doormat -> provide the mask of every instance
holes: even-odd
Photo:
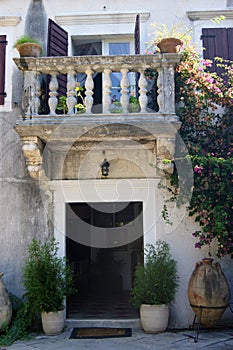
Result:
[[[73,328],[72,332],[70,336],[70,339],[92,339],[105,338],[124,337],[128,337],[132,336],[132,329],[130,328],[119,328],[99,327],[84,327],[80,328]]]

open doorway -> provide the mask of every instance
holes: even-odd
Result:
[[[70,203],[66,204],[66,255],[74,272],[76,286],[79,292],[69,302],[67,306],[68,318],[111,318],[115,319],[124,318],[137,318],[138,314],[137,310],[133,309],[129,302],[129,295],[132,285],[135,268],[138,263],[143,263],[143,229],[142,202],[105,202],[103,203]]]

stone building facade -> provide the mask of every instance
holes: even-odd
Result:
[[[87,266],[98,255],[99,249],[111,249],[113,259],[124,261],[121,271],[121,289],[129,291],[132,285],[133,270],[141,252],[147,243],[152,243],[159,239],[165,239],[171,246],[173,257],[177,260],[180,285],[175,301],[171,306],[170,328],[186,328],[192,323],[193,315],[187,296],[187,285],[195,263],[208,254],[207,249],[199,250],[194,249],[195,240],[192,236],[196,224],[189,218],[185,208],[176,208],[175,204],[167,206],[173,225],[167,225],[162,218],[162,207],[168,195],[160,186],[163,179],[163,158],[173,160],[175,143],[183,141],[176,138],[180,123],[175,113],[174,96],[174,68],[180,58],[179,54],[153,56],[143,55],[151,35],[151,23],[181,23],[192,29],[193,40],[201,47],[203,43],[200,39],[202,28],[211,28],[215,26],[209,19],[222,14],[227,18],[219,27],[232,27],[233,11],[231,1],[220,0],[192,1],[165,1],[159,4],[151,1],[139,1],[129,2],[107,0],[79,2],[75,1],[25,0],[0,2],[0,35],[5,36],[7,41],[5,60],[4,90],[6,94],[0,107],[1,139],[1,175],[0,179],[1,231],[0,241],[1,269],[5,274],[4,281],[9,291],[20,296],[23,292],[22,283],[22,273],[28,245],[34,237],[43,241],[53,234],[59,242],[60,254],[68,257],[77,273],[88,272]],[[49,57],[19,59],[12,43],[25,32],[40,39],[46,57],[48,20],[51,19],[68,34],[68,57]],[[147,111],[147,82],[143,74],[147,68],[155,68],[159,74],[158,111]],[[71,111],[64,115],[56,113],[57,75],[67,73],[67,104]],[[77,73],[81,82],[85,79],[87,113],[82,115],[72,112],[76,106],[74,101]],[[140,112],[128,113],[128,95],[130,91],[137,95],[135,77],[139,72],[141,77],[138,82],[139,92]],[[50,75],[49,92],[49,114],[40,111],[41,90],[46,84],[46,75]],[[135,21],[138,13],[140,17],[140,56],[134,55]],[[228,256],[220,262],[232,288],[232,261]],[[111,113],[113,98],[120,99],[123,113]],[[93,110],[93,97],[97,90],[102,101],[97,111]],[[96,78],[98,74],[103,78],[99,86]],[[224,318],[227,322],[230,315],[227,309]],[[107,165],[107,177],[102,167]],[[82,49],[84,57],[78,57]],[[93,50],[99,54],[94,57]],[[111,83],[114,78],[117,84]]]

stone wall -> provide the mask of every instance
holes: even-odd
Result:
[[[15,109],[11,112],[0,113],[0,126],[1,130],[0,151],[1,156],[0,175],[0,211],[1,215],[0,226],[0,269],[5,275],[3,279],[9,291],[10,292],[19,296],[23,293],[21,284],[22,270],[26,256],[27,246],[31,241],[33,237],[38,239],[46,237],[51,229],[51,222],[47,222],[46,216],[46,211],[51,209],[43,204],[38,184],[29,177],[25,165],[25,161],[22,152],[22,145],[17,133],[13,130],[19,110]]]

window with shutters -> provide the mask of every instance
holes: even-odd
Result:
[[[6,47],[7,42],[6,39],[6,35],[0,35],[0,105],[4,105],[4,98],[6,97],[5,88],[5,65]]]
[[[47,52],[47,56],[68,56],[68,33],[61,27],[56,23],[50,19],[49,18],[48,27],[48,39]],[[61,74],[59,75],[58,76],[59,88],[58,92],[59,96],[67,94],[66,93],[67,76],[65,74]]]
[[[222,71],[221,68],[217,66],[217,64],[214,60],[215,57],[221,57],[227,60],[233,60],[233,49],[232,45],[233,35],[233,28],[202,28],[202,37],[201,37],[203,44],[204,50],[203,55],[205,59],[209,59],[213,60],[213,64],[209,71],[216,72],[220,75]]]

